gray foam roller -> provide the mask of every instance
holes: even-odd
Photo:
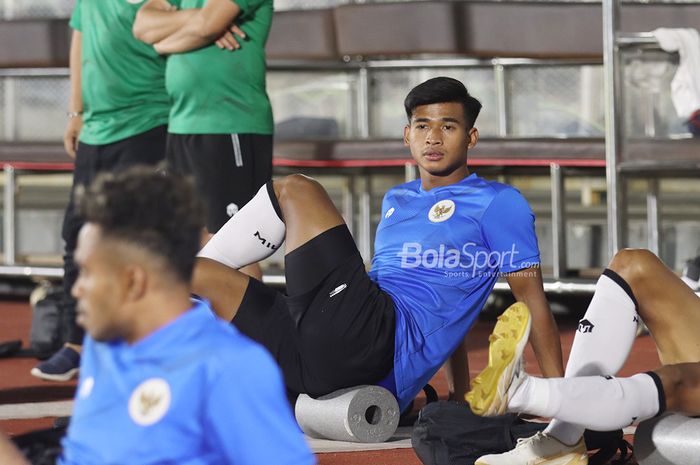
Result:
[[[397,430],[400,415],[398,404],[394,396],[384,388],[376,386],[359,386],[352,388],[342,389],[316,399],[304,394],[300,395],[295,405],[295,416],[302,430],[310,437],[343,441],[367,443],[375,443],[387,441]]]
[[[700,418],[692,418],[678,414],[667,414],[660,417],[647,420],[639,424],[635,434],[634,443],[634,452],[639,465],[700,465]]]

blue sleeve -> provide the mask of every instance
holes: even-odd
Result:
[[[273,464],[280,465],[310,465],[316,462],[293,415],[286,396],[281,374],[271,357],[261,348],[256,347],[237,356],[246,361],[224,369],[213,385],[208,399],[207,410],[207,433],[219,448],[224,463],[243,465]]]
[[[482,230],[486,241],[492,252],[497,252],[499,259],[499,272],[504,273],[512,272],[538,265],[540,261],[539,251],[535,229],[535,216],[528,203],[519,191],[513,188],[509,187],[499,191],[482,217]]]

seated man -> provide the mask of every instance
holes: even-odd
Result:
[[[217,314],[269,349],[282,368],[291,398],[302,392],[316,397],[343,388],[364,384],[380,384],[395,393],[402,411],[454,351],[462,374],[455,377],[457,395],[463,398],[469,378],[461,342],[478,316],[500,274],[505,274],[516,297],[529,305],[533,313],[532,343],[545,375],[560,376],[563,372],[558,333],[543,292],[533,212],[516,189],[469,173],[466,153],[477,144],[478,130],[473,126],[482,105],[456,80],[440,76],[415,87],[404,100],[408,121],[403,138],[420,170],[420,179],[391,189],[384,198],[372,267],[369,275],[345,223],[321,185],[309,178],[297,174],[268,183],[203,248],[196,266],[193,287],[195,293],[210,300]],[[271,255],[286,240],[285,266],[287,295],[281,294],[236,270]]]
[[[596,291],[576,334],[566,371],[566,379],[544,379],[527,376],[522,371],[521,355],[527,336],[527,318],[520,319],[516,331],[496,331],[490,351],[494,353],[493,363],[476,378],[467,398],[475,414],[489,415],[511,411],[556,418],[544,432],[519,443],[515,449],[504,454],[484,456],[475,463],[484,465],[584,464],[588,462],[582,435],[585,428],[604,431],[615,430],[657,415],[666,410],[700,416],[700,298],[653,254],[644,250],[623,250],[616,255],[597,283]],[[663,366],[653,371],[626,378],[613,378],[623,365],[632,347],[637,329],[638,317],[642,318],[654,339]]]
[[[307,465],[315,462],[291,413],[278,367],[267,352],[227,324],[217,320],[205,302],[190,300],[190,280],[204,222],[201,207],[192,184],[181,178],[143,169],[101,178],[78,198],[86,223],[80,231],[76,257],[81,271],[72,291],[78,302],[78,323],[87,330],[73,415],[58,463],[65,465],[107,463],[290,464]]]

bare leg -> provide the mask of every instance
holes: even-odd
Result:
[[[451,357],[447,360],[443,366],[445,370],[449,391],[449,400],[465,403],[465,395],[469,390],[470,375],[469,370],[467,342],[465,337],[460,343],[455,350]]]
[[[213,260],[205,258],[197,258],[192,281],[192,293],[207,299],[218,316],[227,321],[232,320],[241,304],[250,279],[248,275]]]
[[[0,462],[6,465],[30,465],[17,448],[3,433],[0,433]]]
[[[302,175],[291,175],[273,182],[273,187],[285,224],[285,233],[286,253],[289,253],[327,230],[345,223],[326,192],[317,181]],[[217,314],[222,318],[229,321],[234,317],[241,303],[250,278],[241,272],[216,261],[204,258],[197,258],[192,285],[194,293],[209,300]]]
[[[287,254],[324,232],[336,226],[344,224],[344,220],[333,203],[325,190],[318,182],[307,176],[296,174],[274,181],[274,189],[283,214],[286,230],[285,242]]]
[[[255,263],[241,268],[240,271],[245,274],[249,276],[258,280],[262,281],[263,274],[261,267],[259,263]]]
[[[68,342],[63,345],[66,347],[68,347],[80,354],[82,350],[82,345],[79,344],[69,343]]]
[[[685,364],[667,365],[655,370],[661,379],[663,384],[666,398],[666,404],[667,410],[693,416],[700,415],[700,363],[683,363]]]
[[[662,263],[657,256],[647,250],[627,249],[617,253],[608,267],[618,273],[630,286],[638,302],[640,315],[648,327],[656,343],[660,359],[663,364],[670,364],[688,362],[700,362],[700,300],[684,282]]]

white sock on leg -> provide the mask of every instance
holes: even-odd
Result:
[[[539,378],[526,375],[522,375],[525,377],[514,393],[510,393],[507,410],[513,413],[520,413],[532,411],[543,411],[548,408],[550,395],[549,388],[549,384],[538,382]]]
[[[659,389],[652,375],[641,373],[628,378],[617,378],[609,376],[595,376],[568,378],[554,378],[548,379],[531,377],[527,380],[530,392],[546,392],[547,402],[541,402],[542,396],[538,395],[529,400],[526,395],[520,396],[521,386],[513,400],[518,399],[519,412],[541,416],[556,418],[568,425],[575,425],[582,430],[587,428],[599,431],[615,430],[652,417],[659,413],[661,407]]]
[[[198,256],[211,259],[233,268],[237,269],[262,260],[273,254],[284,241],[286,229],[285,224],[282,219],[272,185],[272,180],[265,184],[252,199],[225,224],[221,228],[200,251]]]
[[[636,303],[628,284],[612,270],[606,269],[597,282],[595,293],[583,319],[580,321],[566,369],[565,377],[600,375],[614,375],[620,370],[628,356],[636,336],[638,316],[636,310]],[[562,442],[569,445],[577,443],[585,428],[558,420],[553,420],[545,431]]]

